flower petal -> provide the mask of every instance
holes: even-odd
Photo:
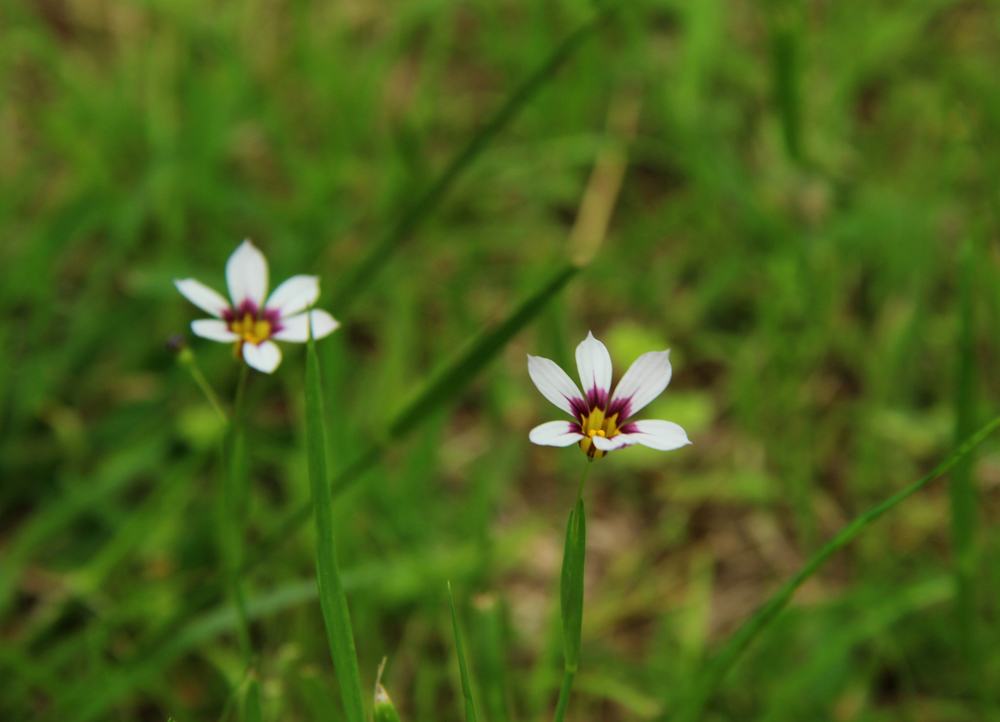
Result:
[[[587,415],[588,411],[585,399],[570,377],[553,361],[545,358],[528,355],[528,367],[529,375],[541,393],[552,403],[575,418],[581,419]]]
[[[315,303],[320,295],[319,280],[318,276],[304,275],[296,275],[283,282],[272,292],[265,305],[267,309],[276,310],[282,318],[301,312]]]
[[[176,287],[187,299],[206,312],[218,318],[222,317],[224,311],[230,308],[229,302],[219,293],[202,283],[192,278],[185,279],[175,279],[174,283]]]
[[[583,391],[591,409],[596,408],[606,408],[611,389],[612,373],[612,363],[611,358],[605,345],[594,337],[592,333],[588,333],[587,338],[579,344],[576,350],[576,358]]]
[[[267,292],[268,282],[268,266],[265,257],[249,240],[245,240],[233,253],[227,261],[226,274],[228,288],[234,307],[238,309],[245,301],[250,301],[256,309],[262,309]]]
[[[662,393],[669,383],[672,373],[668,350],[643,354],[631,365],[617,385],[608,407],[607,415],[611,416],[617,412],[619,425]]]
[[[202,320],[196,320],[191,323],[191,329],[195,335],[212,340],[222,342],[234,342],[239,340],[240,336],[234,332],[230,331],[226,322],[220,320],[210,319],[204,319]]]
[[[340,324],[326,311],[316,309],[308,313],[303,313],[287,318],[280,319],[281,329],[272,335],[275,340],[302,343],[308,341],[309,331],[307,318],[312,317],[312,333],[314,339],[320,339],[332,333]]]
[[[591,437],[591,441],[597,449],[607,452],[619,449],[636,444],[639,442],[626,434],[621,433],[609,438],[594,435],[596,436]]]
[[[333,318],[329,313],[321,309],[315,309],[310,312],[312,328],[312,334],[314,339],[320,339],[326,337],[339,327],[340,323]]]
[[[637,422],[629,423],[622,427],[620,436],[627,436],[639,443],[650,448],[665,451],[673,450],[691,444],[684,429],[676,423],[663,420],[643,420]]]
[[[262,372],[270,374],[275,370],[280,363],[281,359],[281,353],[279,347],[270,340],[257,344],[248,341],[243,344],[243,355],[246,362],[252,367]]]
[[[529,432],[529,440],[534,444],[546,446],[564,447],[569,446],[583,438],[579,424],[566,421],[553,421],[537,426]]]

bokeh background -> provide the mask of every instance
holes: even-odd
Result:
[[[577,450],[531,447],[527,430],[558,415],[529,382],[524,353],[549,356],[572,371],[573,348],[591,330],[610,347],[617,378],[641,352],[672,347],[673,383],[642,415],[681,423],[694,445],[670,454],[630,448],[596,463],[587,481],[589,545],[582,665],[568,716],[575,720],[671,720],[698,681],[706,658],[840,527],[928,470],[997,408],[1000,133],[1000,11],[994,2],[935,0],[634,0],[599,20],[585,0],[7,0],[0,5],[0,719],[217,721],[243,675],[230,602],[209,590],[220,578],[218,519],[220,421],[164,342],[184,333],[207,377],[228,404],[239,372],[228,347],[192,337],[187,324],[202,315],[173,289],[172,278],[193,276],[222,289],[225,258],[248,236],[269,256],[273,281],[304,271],[322,275],[327,306],[344,326],[320,345],[333,467],[344,468],[430,376],[482,329],[502,318],[558,268],[617,103],[635,103],[638,122],[610,226],[595,260],[477,375],[337,498],[339,555],[352,610],[364,687],[388,654],[386,683],[405,721],[458,721],[463,715],[445,582],[453,582],[483,720],[547,720],[562,677],[557,585],[564,527],[585,457]],[[904,502],[831,561],[725,679],[706,711],[709,720],[997,720],[1000,451],[988,440],[970,463]],[[343,716],[315,593],[312,524],[293,532],[246,577],[267,720],[338,720]],[[277,374],[250,376],[251,497],[248,548],[267,540],[309,495],[303,443],[303,349],[289,345]],[[333,292],[428,191],[452,159],[579,27],[591,27],[511,118],[483,144],[382,267],[336,308]],[[976,485],[972,503],[949,503],[953,480]]]

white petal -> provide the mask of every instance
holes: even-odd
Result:
[[[224,311],[230,308],[229,302],[220,294],[211,288],[192,278],[174,280],[175,287],[190,301],[203,310],[220,319]]]
[[[588,333],[587,338],[579,344],[576,350],[576,358],[583,391],[591,408],[599,407],[606,408],[609,394],[611,390],[612,372],[612,363],[611,358],[605,345],[594,337],[592,333]]]
[[[221,320],[209,319],[204,319],[191,322],[191,328],[194,334],[201,337],[220,342],[232,342],[237,341],[241,336],[229,330],[227,323]]]
[[[658,352],[649,352],[639,357],[626,372],[618,384],[610,401],[607,412],[609,416],[615,413],[619,413],[618,425],[659,396],[669,383],[672,372],[668,350]]]
[[[246,362],[252,367],[262,372],[270,374],[275,370],[280,363],[281,359],[281,353],[279,347],[271,341],[265,341],[259,344],[248,342],[243,343],[243,355]]]
[[[313,305],[317,300],[320,293],[318,276],[296,275],[281,283],[272,293],[266,303],[266,309],[277,310],[282,318],[298,313]]]
[[[595,436],[591,439],[595,447],[600,450],[605,452],[619,449],[633,445],[639,442],[623,432],[610,438]]]
[[[644,420],[628,424],[624,428],[621,435],[630,437],[640,444],[658,450],[667,451],[680,448],[691,443],[682,427],[675,423],[663,420]]]
[[[541,393],[552,403],[575,418],[580,418],[587,413],[586,401],[572,380],[556,363],[549,359],[528,355],[528,365],[529,375]]]
[[[326,337],[339,327],[340,323],[333,318],[329,313],[321,309],[317,309],[310,312],[312,328],[312,335],[314,339],[320,339]]]
[[[314,339],[320,339],[332,333],[340,324],[328,312],[321,310],[314,310],[308,313],[304,313],[280,320],[281,330],[271,335],[274,340],[303,343],[308,341],[309,332],[307,318],[312,317],[312,333]]]
[[[257,309],[262,309],[267,292],[268,284],[268,266],[265,257],[249,240],[245,240],[234,252],[227,261],[226,270],[226,275],[229,292],[234,306],[238,308],[244,301],[251,301]]]
[[[546,446],[564,447],[569,446],[583,438],[579,425],[572,422],[562,421],[554,421],[537,426],[529,432],[529,440],[534,444]]]

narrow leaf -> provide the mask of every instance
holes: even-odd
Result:
[[[583,592],[586,538],[586,528],[584,508],[582,498],[578,498],[575,509],[571,512],[568,520],[560,586],[561,612],[565,666],[567,672],[575,673],[578,667],[582,632]]]
[[[348,606],[336,559],[334,511],[327,480],[326,438],[319,364],[314,342],[310,339],[307,350],[306,383],[306,420],[308,465],[317,539],[316,563],[320,602],[328,635],[328,639],[348,722],[365,722],[365,718],[357,659]]]
[[[975,433],[919,481],[895,494],[855,519],[839,532],[805,564],[801,570],[780,588],[726,644],[709,664],[687,705],[675,719],[684,722],[696,722],[702,718],[706,706],[719,683],[749,645],[778,615],[787,605],[798,588],[811,577],[832,557],[854,539],[874,521],[938,477],[951,469],[989,435],[1000,426],[999,415]]]
[[[348,274],[333,295],[332,309],[342,315],[349,305],[371,281],[391,255],[393,251],[410,237],[419,225],[439,203],[464,170],[479,156],[489,143],[548,81],[577,48],[597,27],[602,16],[598,15],[578,28],[565,39],[546,59],[509,97],[490,119],[453,158],[443,172],[390,231],[375,245],[364,259]]]
[[[471,687],[464,654],[450,582],[448,582],[449,599],[450,603],[456,647],[460,670],[461,682],[466,712],[466,722],[476,722],[476,717],[473,700]]]

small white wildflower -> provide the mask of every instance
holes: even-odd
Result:
[[[657,450],[673,450],[691,443],[682,427],[673,422],[658,420],[626,421],[635,413],[661,394],[669,383],[672,373],[668,350],[643,354],[630,367],[611,394],[612,362],[606,346],[590,334],[576,349],[576,358],[580,377],[585,393],[581,393],[572,379],[552,360],[528,355],[529,375],[541,393],[552,403],[573,417],[576,421],[552,421],[533,428],[528,439],[538,445],[565,447],[578,442],[582,450],[592,459],[601,458],[608,452],[638,443]]]
[[[320,297],[318,276],[296,275],[283,282],[268,296],[268,265],[265,257],[249,240],[245,240],[227,260],[226,277],[231,303],[214,290],[192,278],[173,281],[176,287],[186,298],[216,318],[192,321],[191,328],[196,335],[213,340],[234,344],[234,354],[244,359],[248,365],[265,373],[272,373],[281,362],[281,351],[274,341],[307,342],[311,328],[313,339],[323,338],[333,332],[340,324],[328,313],[319,309],[307,311]]]

